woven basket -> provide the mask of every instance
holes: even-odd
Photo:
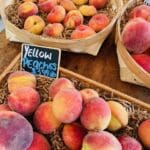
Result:
[[[130,9],[142,3],[144,3],[140,0],[130,0],[123,9],[121,16],[118,20],[116,30],[116,38],[117,52],[120,68],[120,77],[122,81],[124,81],[132,83],[143,86],[150,88],[150,73],[146,72],[143,68],[134,61],[131,56],[128,52],[124,45],[123,45],[121,37],[121,26],[124,19],[125,21],[126,16],[125,15]]]
[[[93,55],[97,55],[98,52],[102,45],[104,41],[112,30],[115,23],[119,16],[123,5],[123,1],[121,0],[110,0],[110,2],[109,2],[112,7],[113,11],[117,11],[116,15],[115,15],[111,21],[111,23],[103,30],[94,35],[84,39],[76,40],[63,39],[47,38],[41,36],[35,35],[32,34],[24,30],[21,30],[14,25],[9,21],[8,21],[7,17],[5,13],[5,8],[9,5],[13,3],[13,0],[2,0],[0,4],[0,9],[3,20],[5,25],[6,31],[6,37],[11,41],[23,42],[46,46],[53,47],[61,48],[62,49],[68,51],[80,53],[87,53]]]
[[[145,120],[150,118],[150,105],[143,102],[137,99],[131,97],[113,89],[102,84],[101,84],[77,74],[60,67],[60,76],[62,77],[66,77],[72,81],[77,89],[89,88],[93,88],[100,94],[98,95],[102,97],[106,100],[112,100],[116,101],[120,103],[125,107],[129,114],[129,125],[113,134],[117,136],[124,134],[127,134],[131,136],[136,138],[138,140],[137,130],[140,123]],[[7,85],[7,80],[9,73],[20,69],[20,53],[12,62],[5,71],[1,74],[0,79],[0,103],[7,103],[6,99],[7,99],[8,92]],[[61,135],[61,131],[63,126],[63,124],[58,130],[46,136],[48,140],[52,146],[52,150],[68,150],[68,149],[63,142]],[[52,81],[50,78],[46,78],[39,76],[37,76],[37,89],[40,93],[42,102],[44,101],[48,101],[49,100],[48,95],[48,88]]]

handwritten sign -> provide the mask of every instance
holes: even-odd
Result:
[[[58,76],[60,61],[61,49],[51,48],[40,46],[28,44],[22,44],[22,49],[21,66],[23,70],[30,72],[36,75],[40,75],[47,76],[51,78],[57,78]]]

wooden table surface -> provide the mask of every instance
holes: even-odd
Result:
[[[114,42],[114,34],[111,34],[107,39],[103,45],[97,57],[84,54],[77,54],[66,52],[62,52],[61,65],[61,66],[80,74],[97,81],[107,85],[111,87],[127,94],[131,96],[139,99],[145,102],[150,103],[150,89],[135,85],[123,82],[120,81],[119,74],[119,67],[117,59],[116,50],[115,52],[116,48]],[[1,74],[4,70],[18,53],[19,53],[21,45],[21,44],[10,42],[6,40],[5,33],[1,31],[0,36],[0,72]]]

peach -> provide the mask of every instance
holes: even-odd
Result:
[[[89,0],[89,4],[92,5],[93,5],[98,9],[105,7],[108,2],[108,0]]]
[[[10,106],[9,108],[8,104],[0,104],[0,111],[11,111]]]
[[[33,15],[35,16],[31,16],[26,19],[24,25],[24,29],[34,34],[38,34],[37,35],[41,34],[41,33],[43,30],[45,26],[45,23],[43,19],[39,16]]]
[[[150,73],[150,56],[146,54],[133,54],[132,57],[143,69]]]
[[[45,27],[43,31],[43,35],[45,35],[53,37],[61,37],[62,35],[62,33],[64,29],[63,25],[60,23],[52,23],[54,24],[49,24]]]
[[[101,131],[99,132],[91,132],[87,134],[84,138],[82,148],[81,150],[122,150],[121,144],[119,142],[116,137],[111,134],[111,133],[105,131]]]
[[[111,111],[108,104],[107,103],[104,99],[100,98],[93,98],[92,100],[85,105],[84,104],[83,110],[80,117],[81,122],[84,127],[89,130],[103,130],[107,128],[110,122],[111,118]]]
[[[49,88],[49,96],[53,98],[54,98],[54,97],[60,90],[68,88],[75,88],[73,84],[69,79],[61,77],[62,78],[55,79],[51,84]]]
[[[119,136],[118,139],[122,146],[122,150],[142,150],[142,147],[140,143],[135,139],[129,136],[125,135],[121,136]]]
[[[62,134],[63,140],[67,147],[72,150],[80,150],[82,145],[83,139],[86,134],[86,131],[80,124],[74,123],[70,124],[66,124],[63,129]]]
[[[50,102],[45,102],[40,105],[37,109],[34,115],[33,120],[35,126],[40,132],[44,134],[48,134],[54,131],[60,126],[61,122],[59,122],[53,114],[52,109],[52,102],[48,101]]]
[[[140,17],[146,20],[149,20],[150,14],[150,6],[146,5],[142,4],[144,5],[140,5],[136,7],[131,11],[129,15],[131,19],[138,17]]]
[[[138,135],[144,146],[148,149],[150,149],[150,119],[143,121],[140,125],[138,129]]]
[[[125,26],[122,33],[122,41],[124,45],[128,50],[129,52],[138,53],[142,53],[146,51],[146,50],[150,48],[150,23],[141,18],[136,18],[131,20],[125,25]]]
[[[83,16],[92,16],[98,13],[97,12],[97,11],[95,7],[91,5],[82,5],[79,9],[79,10]]]
[[[77,5],[82,5],[87,3],[89,1],[87,0],[71,0]]]
[[[74,3],[70,0],[60,0],[60,5],[63,6],[66,11],[76,10],[77,8]]]
[[[0,111],[0,149],[3,150],[27,150],[27,148],[31,145],[33,138],[33,130],[31,125],[30,124],[24,117],[17,113],[12,111]]]
[[[37,5],[32,2],[25,2],[21,4],[18,8],[18,13],[19,17],[26,18],[30,16],[35,15],[38,13],[38,7],[36,6]]]
[[[102,30],[107,26],[109,26],[107,25],[111,22],[110,21],[107,15],[102,13],[101,13],[94,15],[90,20],[88,24],[94,31],[98,32]]]
[[[73,31],[71,35],[71,39],[80,39],[88,37],[95,34],[95,32],[91,27],[84,25],[79,25],[79,27],[78,25],[74,31]]]
[[[108,104],[111,110],[111,120],[109,125],[108,128],[109,131],[116,131],[123,127],[125,127],[128,123],[128,113],[124,107],[118,102],[114,101],[109,101]]]
[[[47,140],[43,135],[36,132],[34,132],[33,139],[33,140],[30,146],[27,150],[51,150],[51,147]]]
[[[25,87],[18,89],[10,94],[7,99],[8,99],[8,104],[11,109],[25,116],[27,116],[33,113],[38,106],[40,102],[40,97],[38,92],[34,89],[30,87]]]
[[[37,0],[22,0],[25,2],[37,2]]]
[[[65,17],[64,22],[65,27],[70,29],[74,29],[81,24],[83,24],[84,19],[82,14],[81,14],[79,10],[72,10],[70,11],[69,11]]]
[[[85,104],[89,102],[92,98],[98,98],[99,96],[97,92],[98,91],[93,90],[95,89],[86,88],[81,90],[80,91],[83,101],[83,104]]]
[[[53,112],[55,117],[61,122],[66,123],[70,123],[76,120],[79,116],[82,110],[82,98],[80,92],[75,89],[63,89],[65,90],[60,90],[55,96],[53,100],[52,109]]]
[[[55,6],[54,6],[52,10],[50,12],[47,17],[47,21],[50,23],[59,23],[63,21],[65,17],[66,13],[64,8],[61,6],[57,5]]]
[[[34,75],[28,72],[24,71],[16,71],[12,73],[11,73],[8,78],[7,83],[8,81],[8,88],[9,92],[12,92],[20,88],[25,87],[27,86],[32,88],[36,88],[36,79]]]
[[[57,5],[57,0],[39,0],[38,5],[41,11],[42,10],[44,12],[49,13],[52,9],[53,7]]]

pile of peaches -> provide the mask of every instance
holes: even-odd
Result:
[[[122,36],[122,40],[124,45],[131,54],[131,55],[136,62],[144,69],[149,73],[150,73],[150,6],[148,6],[143,4],[138,6],[137,6],[131,10],[131,11],[129,14],[129,20],[123,29]]]
[[[78,39],[85,38],[89,36],[93,35],[102,30],[109,24],[110,20],[107,14],[97,12],[102,8],[103,8],[107,5],[108,1],[109,0],[24,0],[24,2],[23,3],[19,5],[18,12],[19,17],[25,19],[24,25],[24,29],[34,34],[47,36],[48,37],[62,37],[64,30],[71,30],[72,32],[70,36],[70,39]],[[42,12],[46,13],[46,19],[44,19],[39,15],[40,13],[38,12]],[[87,24],[87,21],[85,25],[85,18],[89,18]]]
[[[46,135],[51,133],[55,131],[63,124],[63,128],[61,132],[62,139],[67,147],[71,150],[142,150],[142,146],[139,141],[128,135],[122,135],[116,138],[112,133],[128,125],[128,113],[122,104],[118,102],[114,101],[105,101],[94,89],[86,88],[79,91],[75,88],[73,83],[69,79],[65,78],[61,78],[55,79],[50,85],[49,90],[49,101],[43,102],[40,98],[40,93],[36,90],[36,86],[37,82],[35,76],[27,72],[23,71],[18,71],[11,73],[8,79],[8,86],[9,94],[7,98],[7,104],[0,104],[0,150],[51,150],[53,145],[47,140]],[[150,149],[150,120],[144,120],[139,126],[138,131],[138,135],[141,141],[144,146]],[[26,119],[30,115],[30,122]]]

